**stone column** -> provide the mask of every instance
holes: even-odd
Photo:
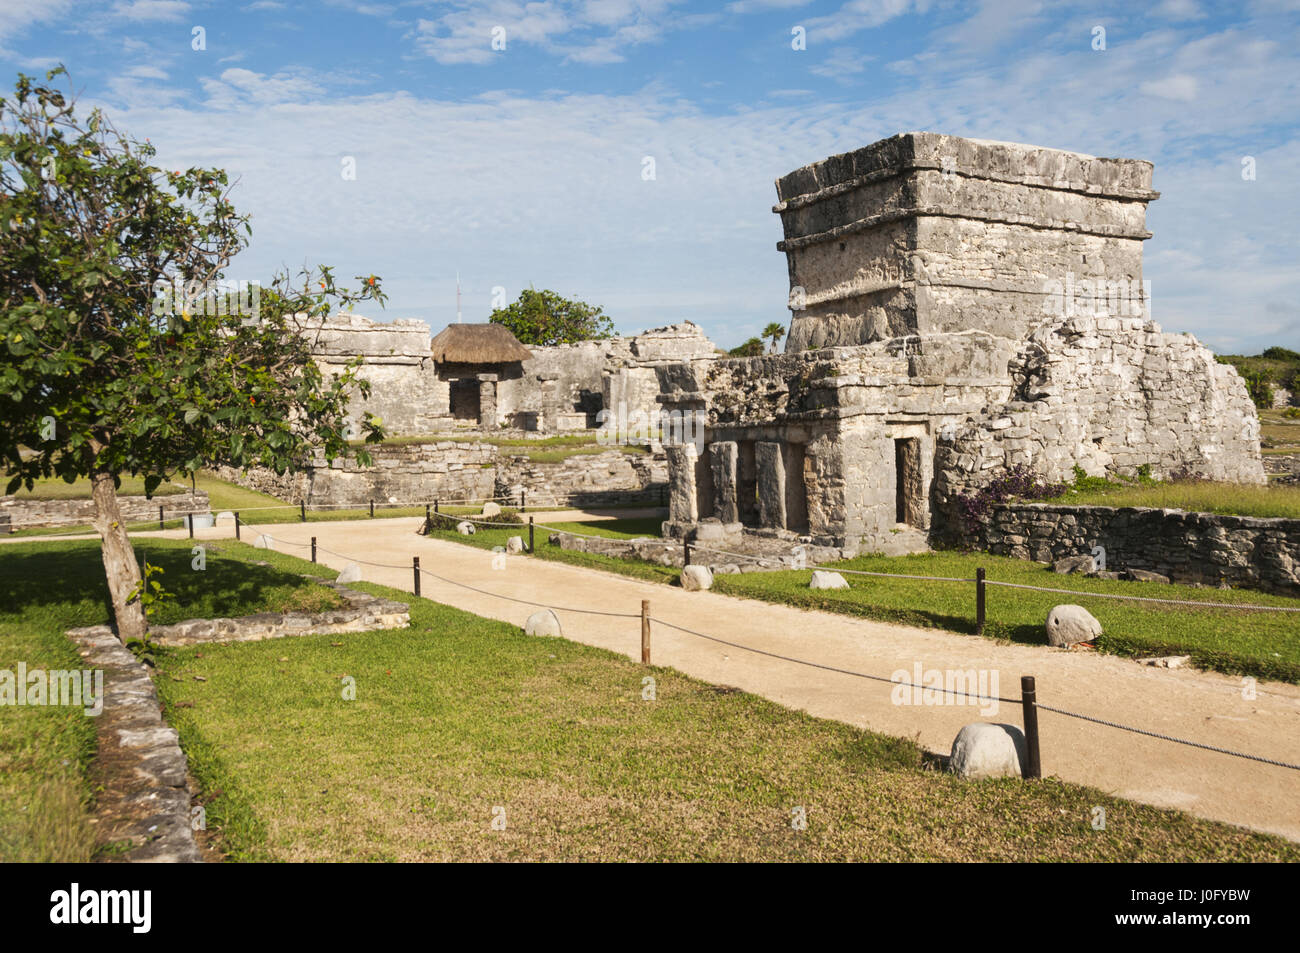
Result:
[[[739,521],[737,501],[737,477],[738,447],[735,441],[720,441],[709,444],[710,459],[714,488],[714,498],[717,517],[725,524],[733,524]]]
[[[758,442],[755,446],[755,453],[757,473],[757,489],[760,525],[765,528],[784,529],[786,525],[786,492],[785,467],[781,444],[776,442]]]
[[[496,392],[498,375],[494,374],[478,374],[477,378],[479,382],[479,427],[486,430],[493,430],[497,428],[496,418],[497,396]]]
[[[698,510],[696,472],[698,454],[694,443],[665,446],[669,476],[669,521],[675,523],[695,523],[698,518]]]

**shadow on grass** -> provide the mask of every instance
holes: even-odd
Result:
[[[194,569],[190,542],[154,541],[136,543],[135,554],[162,568],[161,585],[176,598],[167,602],[151,622],[162,625],[199,615],[207,617],[243,615],[254,605],[265,602],[273,590],[303,586],[302,576],[268,566],[220,557],[221,546],[206,543],[206,567],[201,571]],[[71,541],[30,546],[17,544],[0,547],[0,605],[5,613],[24,614],[30,611],[57,611],[71,602],[91,601],[103,610],[99,622],[110,622],[112,610],[98,541]]]

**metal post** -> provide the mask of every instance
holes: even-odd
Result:
[[[413,556],[413,576],[414,586],[413,590],[415,596],[421,597],[421,584],[420,561],[419,556]]]
[[[650,646],[650,629],[649,600],[642,600],[641,605],[641,660],[643,664],[650,664],[651,655]]]
[[[164,508],[161,504],[159,507],[159,528],[160,530],[164,529]]]
[[[234,512],[235,530],[235,536],[237,540],[241,540],[241,526],[239,512]]]
[[[976,635],[983,635],[986,621],[986,572],[984,567],[978,567],[976,571]]]
[[[534,553],[534,516],[529,516],[529,553]]]
[[[369,501],[369,515],[372,519],[374,516],[374,501],[373,499]]]
[[[1021,684],[1024,730],[1027,750],[1027,764],[1023,766],[1022,776],[1026,778],[1041,778],[1041,764],[1036,699],[1036,688],[1034,676],[1022,676]]]
[[[300,520],[305,523],[306,521],[305,501],[300,501]]]
[[[317,538],[313,535],[311,538],[311,563],[317,563]]]

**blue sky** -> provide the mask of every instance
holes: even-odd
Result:
[[[417,317],[439,328],[455,318],[455,275],[462,274],[465,321],[486,320],[496,286],[511,299],[530,284],[601,304],[625,333],[690,318],[727,347],[789,316],[773,179],[801,165],[903,131],[918,129],[1152,160],[1161,197],[1149,210],[1145,276],[1152,282],[1153,316],[1167,330],[1188,331],[1219,351],[1251,352],[1272,344],[1300,347],[1300,0],[1049,3],[1020,0],[750,0],[713,4],[647,0],[498,0],[484,3],[149,0],[0,0],[0,64],[9,76],[65,63],[84,102],[102,105],[118,125],[158,146],[163,167],[222,166],[239,178],[235,205],[253,215],[253,242],[228,271],[233,278],[265,279],[276,267],[325,262],[343,275],[379,273],[391,298],[377,319]],[[806,50],[791,49],[795,26],[806,34]],[[504,28],[505,50],[491,49],[495,27]],[[1241,177],[1246,156],[1254,158],[1255,179]],[[653,157],[655,178],[643,179],[645,157]],[[205,49],[194,50],[194,27],[202,27]],[[342,176],[345,159],[355,161],[355,180]],[[1094,49],[1097,27],[1105,30],[1105,49]]]

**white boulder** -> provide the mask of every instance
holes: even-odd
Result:
[[[685,567],[681,575],[681,586],[688,591],[698,591],[710,589],[713,583],[713,573],[707,566],[691,564]]]
[[[812,573],[809,585],[809,589],[850,589],[849,585],[842,575],[836,572],[816,570]]]
[[[494,517],[500,515],[501,511],[501,507],[495,502],[489,501],[484,504],[481,513],[482,516],[487,517]]]
[[[222,511],[216,514],[215,519],[215,523],[229,522],[233,524],[235,520],[234,512],[229,511]]]
[[[335,580],[339,583],[347,583],[358,582],[362,580],[362,576],[361,567],[355,562],[349,562],[339,574]]]
[[[962,777],[975,779],[1014,776],[1022,776],[1022,766],[1027,756],[1026,742],[1022,730],[1012,725],[977,722],[965,726],[960,730],[953,743],[949,765],[950,770]]]
[[[254,548],[265,549],[273,549],[274,541],[271,536],[264,534],[260,534],[256,539],[254,543]]]
[[[513,536],[508,538],[505,548],[507,554],[515,555],[523,553],[524,547],[522,537],[518,536]]]
[[[1102,634],[1102,627],[1098,620],[1083,607],[1072,604],[1063,604],[1055,607],[1050,611],[1046,621],[1046,630],[1048,643],[1053,646],[1066,647],[1082,642],[1091,641]]]
[[[559,619],[551,609],[543,609],[532,614],[525,620],[524,633],[531,636],[545,636],[558,637],[562,635]]]
[[[462,535],[474,535],[476,531],[475,525],[468,521],[462,521],[457,524],[457,532]]]

